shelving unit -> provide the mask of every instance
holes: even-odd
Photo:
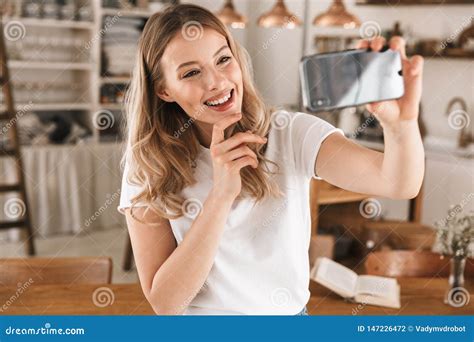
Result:
[[[34,61],[12,60],[7,65],[12,69],[40,69],[63,70],[92,70],[93,65],[90,63],[61,62],[52,62]]]
[[[58,28],[62,28],[84,30],[93,30],[94,26],[92,22],[78,21],[63,20],[47,19],[25,18],[21,18],[21,23],[27,27],[37,27]],[[8,24],[10,22],[15,21],[19,18],[12,18],[5,21],[5,24]]]
[[[74,111],[72,110],[90,111],[92,107],[90,103],[31,103],[33,104],[26,103],[16,103],[16,109],[18,110],[26,107],[30,109],[28,110],[35,111]],[[2,105],[0,105],[0,112],[6,108]]]
[[[38,54],[39,60],[10,59],[9,66],[11,71],[13,83],[18,82],[48,83],[60,78],[64,82],[78,82],[84,85],[84,93],[76,93],[77,102],[40,103],[32,99],[32,103],[22,103],[16,102],[16,111],[26,107],[29,111],[48,112],[59,112],[70,113],[83,124],[87,126],[93,134],[93,140],[100,142],[103,131],[97,128],[93,121],[95,116],[102,111],[113,112],[115,120],[114,131],[119,127],[123,106],[119,103],[101,103],[100,98],[101,87],[105,85],[111,86],[128,85],[131,76],[120,75],[108,76],[102,75],[102,43],[104,36],[103,26],[105,16],[117,16],[117,22],[122,18],[129,18],[142,19],[144,23],[153,13],[147,10],[135,9],[103,8],[101,0],[76,0],[78,4],[90,6],[92,11],[92,21],[80,21],[18,17],[3,17],[4,25],[11,24],[23,29],[26,38],[30,30],[35,34],[39,31],[41,34],[67,36],[83,40],[82,50],[76,52],[77,56],[86,57],[87,61],[48,61],[42,54]]]

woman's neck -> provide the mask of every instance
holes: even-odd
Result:
[[[205,147],[209,149],[212,141],[212,133],[213,125],[207,123],[199,122],[199,123],[195,121],[194,124],[196,125],[197,131],[196,129],[198,139],[200,144]]]

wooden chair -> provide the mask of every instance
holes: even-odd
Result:
[[[0,286],[17,286],[17,284],[27,281],[31,278],[33,284],[39,284],[43,285],[54,284],[63,284],[67,285],[74,284],[110,284],[112,275],[112,260],[108,257],[79,257],[77,258],[10,258],[0,259]]]
[[[423,185],[418,195],[409,201],[409,212],[407,221],[393,220],[389,220],[367,221],[362,224],[362,239],[372,244],[371,251],[386,249],[430,250],[435,240],[436,233],[434,228],[430,226],[421,223],[421,218],[423,199]]]
[[[450,270],[450,257],[443,257],[439,254],[425,251],[420,252],[404,250],[388,250],[386,251],[379,251],[368,254],[364,265],[366,274],[373,275],[393,277],[448,277]],[[466,262],[465,277],[474,277],[474,261],[471,259]]]
[[[370,243],[373,247],[368,248],[372,251],[388,249],[399,250],[431,250],[432,247],[435,241],[436,235],[435,229],[429,226],[414,222],[409,222],[390,220],[384,220],[382,221],[367,221],[362,226],[362,240]]]

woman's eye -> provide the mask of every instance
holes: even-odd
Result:
[[[188,78],[193,76],[197,74],[198,73],[200,72],[196,70],[192,70],[194,71],[191,71],[187,73],[182,77],[184,78]]]
[[[219,62],[219,64],[224,63],[230,60],[232,58],[228,56],[225,56],[221,58]]]

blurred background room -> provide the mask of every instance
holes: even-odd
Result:
[[[147,18],[176,1],[128,0],[1,0],[4,52],[2,79],[8,76],[8,84],[3,82],[0,97],[0,128],[0,261],[9,271],[0,276],[0,287],[8,274],[13,285],[21,282],[17,270],[27,264],[25,274],[37,272],[24,260],[34,257],[65,270],[70,260],[79,260],[81,270],[67,282],[72,283],[97,267],[90,277],[103,284],[136,284],[138,279],[124,217],[117,211],[122,175],[120,164],[123,148],[124,96],[133,66],[138,40]],[[233,0],[181,1],[200,5],[219,15],[251,58],[255,82],[267,103],[294,111],[308,111],[302,106],[298,65],[303,55],[354,48],[356,41],[381,35],[388,39],[395,34],[406,40],[408,56],[419,54],[425,58],[420,124],[426,155],[425,178],[421,193],[412,200],[391,200],[345,191],[320,180],[311,180],[312,245],[309,252],[312,265],[319,256],[331,258],[360,273],[439,278],[439,296],[454,285],[448,281],[448,274],[472,276],[474,188],[474,21],[474,0]],[[314,114],[342,129],[347,137],[371,149],[383,151],[383,131],[377,120],[362,106]],[[322,290],[312,281],[311,288],[315,296]],[[6,266],[9,259],[14,260],[16,269]],[[453,255],[461,256],[454,266]]]

